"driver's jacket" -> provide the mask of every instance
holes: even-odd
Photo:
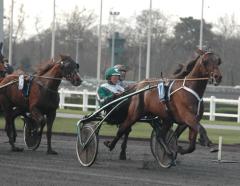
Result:
[[[97,97],[100,104],[100,108],[101,107],[106,104],[110,102],[116,98],[116,96],[114,95],[118,94],[123,93],[125,89],[121,86],[118,84],[114,85],[112,84],[107,83],[103,84],[98,88],[97,93]]]

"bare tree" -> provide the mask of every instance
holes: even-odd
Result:
[[[239,32],[239,27],[240,25],[238,25],[234,14],[230,16],[226,15],[222,17],[219,18],[217,24],[215,24],[216,31],[217,33],[222,35],[223,36],[225,37],[223,38],[230,38],[238,36]]]

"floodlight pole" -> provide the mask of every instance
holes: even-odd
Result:
[[[199,49],[201,49],[202,51],[203,45],[203,19],[204,5],[204,0],[202,0],[201,16],[200,31],[199,47]]]
[[[139,47],[139,62],[138,66],[139,64],[138,69],[138,81],[142,80],[141,79],[141,69],[142,63],[141,65],[142,61],[142,43],[140,40]]]
[[[14,4],[14,0],[12,0],[11,7],[10,24],[9,22],[10,26],[9,27],[9,53],[8,60],[10,65],[12,65],[12,44],[13,30],[13,14]]]
[[[3,6],[4,8],[3,3],[5,1],[1,0],[0,1],[0,43],[3,43],[4,41],[4,35],[3,28],[4,16],[4,12],[3,14],[4,9]],[[3,47],[2,48],[3,50]]]
[[[149,16],[148,19],[148,33],[147,37],[148,35],[147,44],[147,52],[146,67],[146,79],[148,79],[150,74],[150,62],[151,46],[151,38],[152,22],[152,0],[150,0]]]
[[[53,59],[55,55],[55,26],[56,22],[55,17],[55,0],[53,0],[53,13],[52,28],[52,35],[51,50],[51,58]]]
[[[102,29],[102,0],[100,0],[100,18],[99,22],[98,35],[98,47],[97,62],[97,82],[99,86],[100,83],[100,72],[101,56],[101,45]]]

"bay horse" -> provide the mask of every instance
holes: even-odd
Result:
[[[174,122],[180,126],[177,130],[178,137],[185,130],[186,126],[189,128],[189,145],[187,149],[179,147],[177,151],[181,154],[192,153],[195,149],[196,140],[199,129],[200,123],[203,113],[203,107],[202,98],[209,79],[211,79],[213,84],[217,85],[221,82],[222,76],[219,67],[221,60],[219,56],[211,52],[202,52],[192,63],[190,67],[192,68],[191,72],[187,73],[184,79],[177,79],[171,82],[168,91],[168,101],[165,103],[160,101],[157,89],[149,90],[134,96],[131,99],[126,118],[121,124],[114,139],[111,141],[105,141],[104,144],[108,147],[110,151],[114,149],[115,145],[122,135],[128,133],[134,123],[140,119],[140,118],[149,114],[157,116],[162,120],[163,130],[161,130],[160,139],[168,155],[173,154],[166,144],[164,139],[167,132]],[[137,90],[141,89],[149,85],[156,85],[158,82],[150,80],[145,80],[137,84],[136,89]]]
[[[198,55],[196,58],[196,59],[190,61],[186,64],[179,64],[178,68],[175,70],[171,78],[174,79],[182,79],[186,77],[192,70],[199,55],[203,55],[205,53],[201,50],[198,50],[196,51]],[[207,132],[205,128],[204,128],[202,124],[200,124],[199,127],[199,135],[200,135],[198,140],[200,145],[202,146],[206,146],[210,148],[210,152],[217,152],[218,150],[209,138],[207,134]],[[178,139],[183,131],[188,127],[183,125],[178,125],[178,127],[175,133],[177,137]]]
[[[5,121],[7,126],[7,133],[9,138],[9,142],[11,146],[13,151],[17,151],[22,150],[14,145],[14,118],[19,115],[23,115],[28,111],[30,115],[31,120],[36,123],[38,127],[38,135],[42,135],[43,129],[46,123],[47,125],[47,154],[57,154],[57,152],[53,150],[51,146],[52,126],[56,116],[56,111],[58,107],[59,103],[59,97],[58,88],[63,78],[70,82],[74,86],[79,86],[82,81],[80,77],[79,70],[79,65],[69,56],[61,55],[57,61],[50,60],[46,62],[39,65],[38,70],[34,74],[29,76],[25,74],[21,71],[16,71],[12,74],[7,76],[1,81],[0,86],[0,102],[4,113]],[[27,95],[23,93],[23,90],[19,90],[18,85],[19,79],[18,81],[19,75],[24,75],[24,84],[29,87]],[[8,87],[4,85],[9,84]],[[15,106],[17,109],[13,109]]]

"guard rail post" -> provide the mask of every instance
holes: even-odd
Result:
[[[240,96],[238,99],[238,113],[237,122],[240,123]]]
[[[215,99],[216,97],[215,96],[211,96],[210,99],[210,115],[209,120],[211,121],[215,121],[215,114],[216,106]]]
[[[85,89],[83,91],[83,111],[88,111],[88,91],[89,90]]]
[[[64,90],[62,87],[59,91],[60,97],[59,108],[62,109],[64,108],[65,99]]]

